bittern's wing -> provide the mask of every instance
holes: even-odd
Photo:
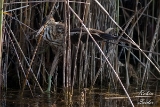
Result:
[[[81,40],[82,42],[86,42],[87,40],[87,34],[89,36],[88,41],[90,42],[94,41],[92,39],[88,34],[84,28],[80,29],[82,28],[75,28],[70,30],[71,38],[72,42],[74,43],[78,42],[79,37],[81,34]],[[117,37],[103,32],[99,30],[93,29],[89,29],[89,31],[94,39],[97,41],[100,41],[113,40],[117,39]]]

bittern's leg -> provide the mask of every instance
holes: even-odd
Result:
[[[48,77],[48,87],[46,91],[45,92],[49,93],[51,90],[51,80],[56,68],[58,64],[59,57],[60,51],[58,50],[55,54],[54,60],[53,60],[51,69],[50,73]]]

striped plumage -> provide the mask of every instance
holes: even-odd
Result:
[[[54,22],[56,21],[52,18],[51,18],[47,21],[47,25],[46,23],[44,30],[43,39],[54,45],[61,45],[63,41],[64,28],[64,24],[59,22]]]

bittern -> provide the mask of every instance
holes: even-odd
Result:
[[[53,48],[52,48],[54,55],[55,53],[55,58],[52,64],[51,72],[50,72],[48,80],[49,80],[48,85],[47,93],[48,92],[50,92],[51,84],[51,80],[53,73],[54,72],[56,67],[58,63],[59,54],[62,52],[64,42],[64,38],[65,34],[64,33],[65,29],[65,25],[63,23],[59,22],[54,22],[56,21],[52,18],[50,18],[46,20],[46,23],[42,23],[46,25],[45,26],[43,35],[43,39],[49,42]],[[100,41],[113,40],[117,40],[118,38],[118,36],[114,36],[110,34],[105,33],[105,32],[99,30],[88,28],[90,29],[88,29],[92,36],[96,41]],[[79,36],[81,32],[81,40],[82,42],[86,42],[87,40],[87,36],[88,34],[84,28],[73,28],[75,29],[71,29],[70,32],[71,42],[78,42]],[[129,40],[124,38],[120,38],[119,40],[125,42],[130,42]],[[90,42],[93,40],[89,37],[88,41]]]

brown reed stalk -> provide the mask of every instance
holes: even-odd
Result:
[[[85,60],[84,64],[83,77],[82,85],[83,87],[87,87],[87,81],[88,69],[87,71],[89,63],[88,60],[88,49],[89,45],[88,41],[89,35],[87,37],[87,41],[85,45]],[[90,3],[90,0],[86,0],[86,2],[83,14],[83,20],[82,18],[83,23],[87,26],[87,22],[88,16],[90,5],[87,4]]]
[[[0,3],[0,90],[1,92],[2,82],[3,78],[2,77],[3,73],[2,75],[2,54],[3,50],[2,52],[3,48],[2,49],[3,45],[3,27],[2,29],[3,25],[3,6],[4,0],[1,0]]]

